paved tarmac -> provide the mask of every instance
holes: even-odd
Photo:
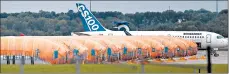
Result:
[[[48,64],[48,63],[39,59],[35,59],[34,63],[37,64]],[[7,64],[6,58],[2,56],[1,57],[1,64]],[[26,57],[25,64],[31,64],[31,61],[29,57]],[[15,64],[20,64],[21,62],[22,61],[18,58],[16,58]],[[12,64],[12,62],[14,61],[10,60],[10,64]]]
[[[228,51],[218,51],[216,52],[220,55],[217,57],[213,57],[215,56],[211,55],[211,60],[212,64],[228,64]],[[186,57],[187,61],[177,62],[169,63],[172,64],[207,64],[207,56],[206,59],[191,60],[187,58],[191,58],[190,57]],[[198,54],[196,55],[198,59],[199,58],[202,56],[203,56],[207,54],[207,52],[202,50],[203,51],[198,51]],[[178,60],[180,58],[175,58],[175,60]]]

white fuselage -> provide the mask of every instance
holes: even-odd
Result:
[[[196,42],[198,46],[199,49],[206,49],[208,45],[209,46],[212,48],[221,48],[226,47],[228,46],[228,42],[227,39],[223,38],[224,37],[216,33],[204,31],[128,31],[131,35],[136,36],[147,36],[160,35],[167,36],[180,37],[188,40],[192,40]],[[124,31],[92,31],[88,32],[78,32],[81,33],[91,35],[95,35],[112,36],[127,36]],[[75,35],[73,32],[72,35]]]
[[[172,36],[175,37],[182,37],[182,38],[195,41],[199,47],[199,49],[206,49],[208,45],[209,46],[212,48],[222,48],[227,46],[228,42],[224,37],[218,34],[210,32],[202,31],[129,31],[129,29],[127,25],[122,24],[117,27],[118,29],[125,28],[129,33],[122,31],[112,31],[108,29],[105,28],[96,18],[86,7],[84,4],[78,3],[76,5],[78,9],[78,10],[81,15],[79,15],[82,21],[83,26],[85,31],[88,31],[86,32],[82,32],[72,33],[72,35],[96,35],[113,36],[126,36],[132,34],[130,35],[137,36],[154,35]]]

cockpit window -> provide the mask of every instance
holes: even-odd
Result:
[[[221,39],[225,37],[222,36],[217,36],[217,39]]]

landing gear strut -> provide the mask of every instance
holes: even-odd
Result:
[[[217,48],[212,48],[211,51],[211,55],[214,55],[214,57],[218,57],[219,55],[216,51],[219,49]]]

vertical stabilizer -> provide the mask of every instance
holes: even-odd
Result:
[[[80,18],[82,21],[83,26],[85,31],[106,31],[109,29],[107,29],[101,25],[101,24],[91,12],[87,9],[85,5],[80,3],[76,3],[77,9],[78,9]]]

